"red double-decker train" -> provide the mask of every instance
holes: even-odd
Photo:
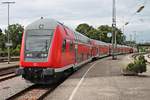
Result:
[[[112,48],[112,44],[106,43],[96,40],[91,39],[83,35],[78,32],[74,31],[66,26],[57,21],[53,19],[45,19],[41,18],[27,26],[25,30],[23,35],[22,42],[20,57],[20,68],[16,71],[17,73],[22,75],[23,78],[34,83],[51,83],[57,76],[62,75],[65,71],[70,70],[72,71],[82,65],[90,61],[95,58],[111,55]],[[121,45],[118,45],[116,50],[115,50],[117,54],[126,53],[130,53],[134,50],[130,47]]]

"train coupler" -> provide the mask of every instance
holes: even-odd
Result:
[[[16,75],[20,75],[24,74],[24,69],[22,68],[17,68],[15,72]]]

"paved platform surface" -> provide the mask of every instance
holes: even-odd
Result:
[[[70,77],[55,90],[49,95],[44,99],[47,100],[150,100],[150,67],[148,64],[148,71],[139,77],[137,76],[123,76],[121,73],[121,68],[126,66],[131,60],[129,55],[127,56],[118,56],[118,60],[111,60],[111,58],[107,58],[103,59],[90,63],[83,67],[75,73]]]
[[[0,69],[12,67],[17,66],[19,66],[19,61],[13,61],[15,62],[10,62],[10,64],[6,63],[8,62],[0,63]]]

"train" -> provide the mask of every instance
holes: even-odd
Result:
[[[28,25],[25,29],[23,34],[21,47],[20,56],[20,67],[16,70],[16,74],[22,75],[24,79],[33,83],[41,84],[52,83],[55,79],[56,78],[63,75],[66,71],[73,71],[77,69],[82,65],[86,63],[91,61],[93,59],[111,55],[112,53],[112,45],[109,43],[107,43],[89,38],[78,32],[73,30],[65,25],[56,20],[52,19],[45,18],[41,18]],[[116,47],[115,52],[116,54],[120,54],[131,53],[135,50],[131,47],[123,45],[117,45],[117,49]]]

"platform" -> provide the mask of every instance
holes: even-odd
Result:
[[[130,55],[121,55],[123,56],[118,56],[118,60],[111,60],[111,57],[106,58],[98,60],[94,62],[89,63],[85,65],[67,79],[51,93],[43,100],[149,100],[150,96],[150,84],[149,86],[150,80],[150,65],[147,66],[147,72],[142,74],[139,78],[139,76],[123,76],[121,72],[121,69],[126,66],[129,62],[133,61],[133,60]],[[0,100],[4,100],[11,95],[12,95],[21,90],[33,84],[27,83],[25,83],[27,82],[19,76],[9,80],[4,81],[0,83]]]
[[[123,76],[121,73],[121,69],[127,65],[132,60],[129,54],[125,56],[118,56],[118,60],[111,60],[111,58],[105,58],[88,64],[84,66],[70,77],[56,89],[53,93],[49,94],[45,100],[149,100],[150,96],[150,84],[149,86],[150,80],[150,65],[148,65],[148,70],[145,74],[144,72],[142,77],[134,76]]]
[[[0,66],[0,70],[6,68],[19,66],[19,61],[13,61],[12,63],[11,61],[9,65],[7,62],[2,63],[1,61]]]

